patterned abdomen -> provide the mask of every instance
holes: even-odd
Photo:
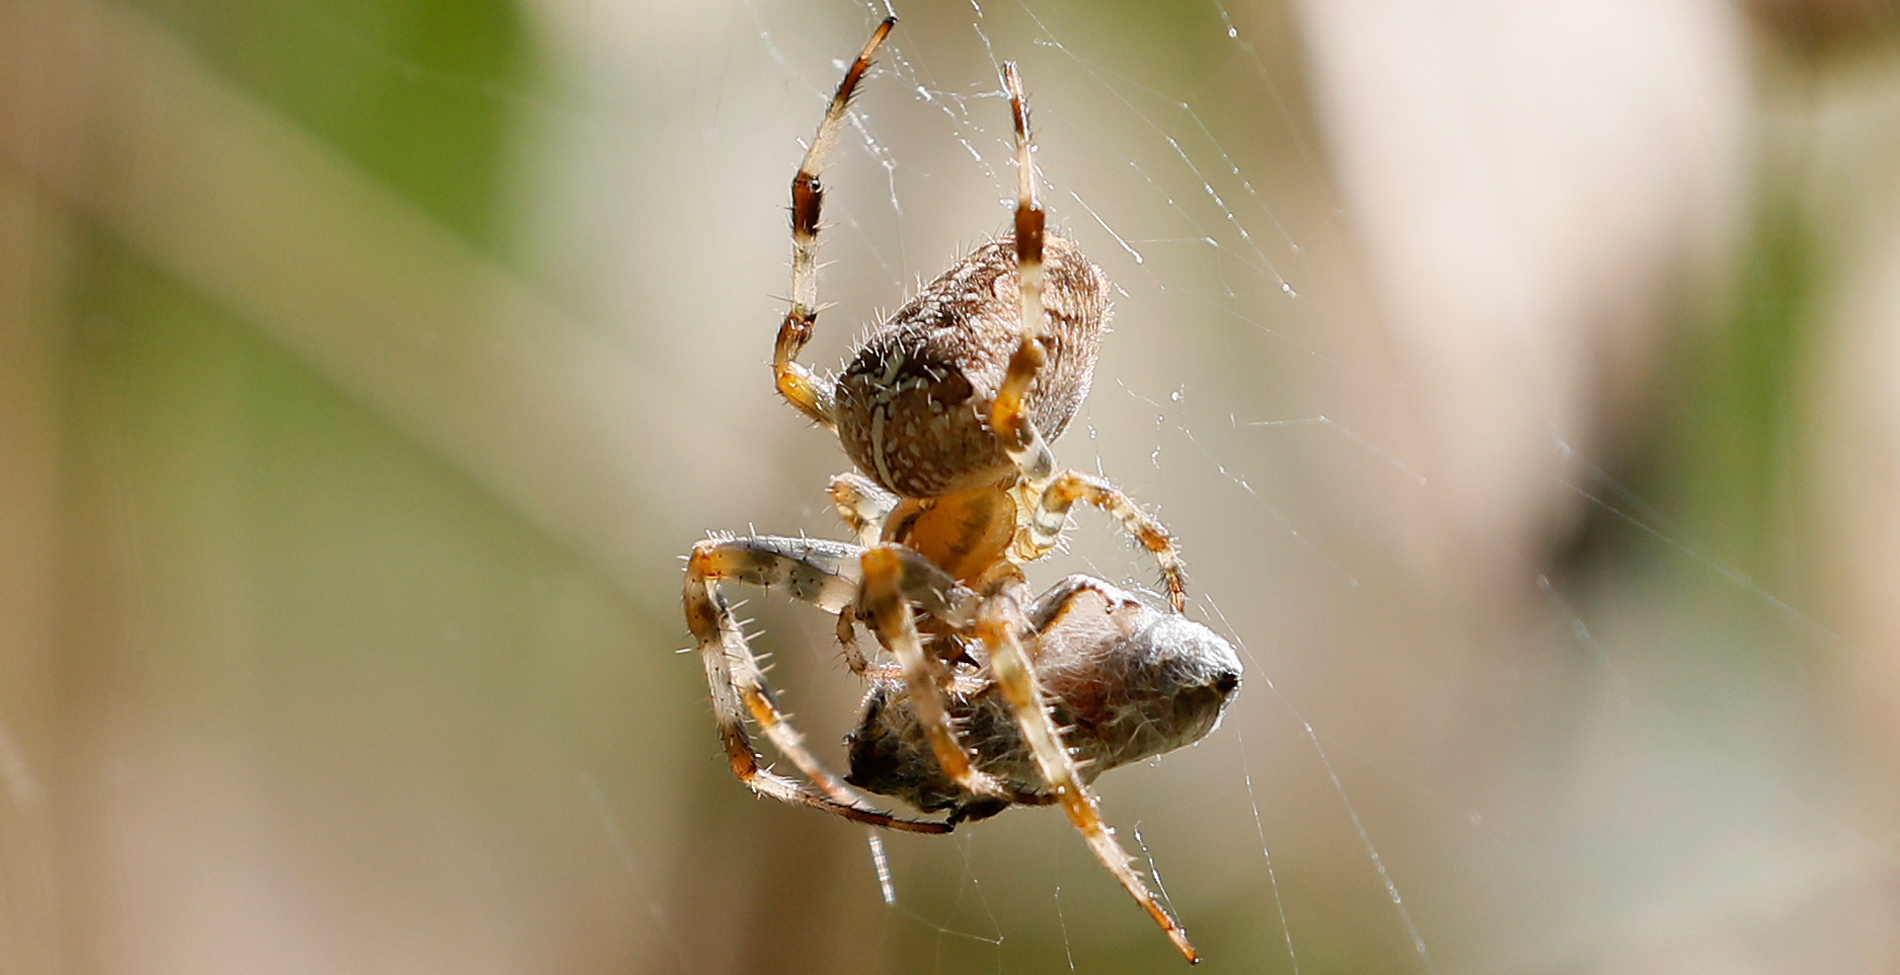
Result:
[[[835,387],[835,416],[842,446],[859,469],[886,489],[908,498],[928,498],[1009,480],[1016,468],[990,431],[987,415],[1021,336],[1014,236],[1006,235],[977,249],[927,286],[860,343]],[[1026,396],[1030,415],[1047,441],[1056,439],[1086,396],[1110,309],[1107,278],[1067,240],[1051,236],[1044,239],[1045,340],[1049,358]]]

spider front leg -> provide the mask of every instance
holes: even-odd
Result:
[[[954,580],[926,560],[898,545],[879,545],[863,553],[863,609],[881,644],[898,660],[904,674],[909,704],[941,770],[961,787],[978,796],[1016,803],[1037,803],[1037,797],[1013,791],[989,773],[976,768],[957,737],[949,715],[944,686],[948,677],[940,663],[924,652],[911,604],[915,599],[954,586]],[[968,602],[952,611],[931,614],[949,623],[971,623],[974,606]]]
[[[989,650],[991,675],[1016,717],[1019,728],[1044,779],[1050,785],[1073,826],[1081,832],[1094,855],[1163,930],[1190,964],[1200,960],[1178,921],[1157,900],[1131,864],[1131,858],[1102,819],[1095,798],[1085,784],[1045,704],[1045,698],[1030,657],[1018,636],[1029,629],[1020,607],[1005,594],[984,602],[976,621],[976,633]]]
[[[835,141],[851,98],[872,63],[872,57],[896,23],[894,15],[882,21],[842,79],[793,180],[791,189],[792,271],[792,300],[775,342],[774,369],[776,387],[788,403],[822,426],[835,428],[832,389],[795,359],[811,338],[819,310],[817,299],[817,238],[824,194],[818,174]]]
[[[683,592],[684,613],[702,655],[717,723],[734,775],[756,792],[792,804],[817,808],[857,822],[915,832],[942,833],[953,827],[942,822],[906,819],[860,805],[856,796],[804,747],[802,736],[788,724],[775,702],[759,665],[717,583],[729,578],[771,589],[834,612],[846,613],[857,595],[857,546],[811,539],[756,537],[699,542],[690,555]],[[780,751],[798,767],[818,790],[764,769],[743,723],[748,713]]]

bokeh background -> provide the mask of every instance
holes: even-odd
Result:
[[[0,0],[0,971],[12,973],[1170,971],[1181,963],[1052,810],[1018,810],[945,838],[886,836],[894,899],[884,902],[863,827],[753,799],[726,772],[678,607],[681,553],[710,530],[839,534],[822,492],[843,456],[772,395],[766,365],[787,282],[786,185],[832,86],[883,8],[854,2]],[[1129,488],[1184,540],[1199,616],[1243,646],[1249,681],[1222,729],[1200,746],[1103,779],[1104,806],[1218,972],[1894,972],[1900,949],[1900,14],[1883,0],[1515,0],[1124,3],[909,3],[831,166],[821,333],[807,360],[828,367],[869,319],[1007,221],[1013,173],[997,63],[1019,59],[1031,90],[1050,210],[1122,289],[1092,400],[1057,451]],[[820,613],[759,597],[747,606],[787,703],[820,745],[847,729],[857,697]],[[1094,514],[1079,514],[1074,549],[1033,572],[1144,580],[1152,570]]]

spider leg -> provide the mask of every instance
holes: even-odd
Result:
[[[1036,196],[1036,181],[1026,96],[1014,61],[1004,63],[1004,80],[1011,99],[1017,148],[1019,198],[1014,220],[1018,263],[1020,338],[991,407],[990,424],[1003,448],[1015,462],[1025,478],[1039,491],[1055,473],[1055,459],[1046,441],[1030,417],[1024,402],[1029,387],[1046,361],[1048,355],[1042,343],[1044,312],[1042,297],[1042,267],[1045,214]]]
[[[1171,535],[1162,523],[1142,510],[1130,496],[1103,478],[1068,469],[1054,478],[1041,492],[1029,519],[1030,529],[1018,542],[1017,556],[1027,561],[1042,557],[1056,545],[1072,506],[1079,500],[1102,510],[1118,521],[1125,532],[1151,553],[1159,564],[1172,607],[1178,613],[1185,611],[1185,592],[1182,562]]]
[[[1028,626],[1018,605],[1004,594],[985,602],[978,615],[977,632],[991,653],[990,668],[996,685],[1010,705],[1038,767],[1073,825],[1081,832],[1094,855],[1163,930],[1190,964],[1200,960],[1178,921],[1157,900],[1131,864],[1131,858],[1102,819],[1095,798],[1085,784],[1050,715],[1033,665],[1017,634]]]
[[[846,525],[857,536],[859,545],[867,547],[877,544],[881,539],[885,521],[898,505],[898,498],[867,477],[856,472],[845,472],[834,476],[830,482],[828,492],[839,515]]]
[[[843,614],[857,595],[857,546],[809,539],[756,537],[702,541],[693,548],[686,574],[682,601],[689,627],[699,643],[717,722],[733,774],[756,792],[793,804],[817,808],[857,822],[915,832],[948,833],[949,823],[907,819],[861,805],[858,797],[812,755],[776,705],[757,657],[752,653],[717,583],[725,578],[761,586]],[[747,714],[810,781],[811,787],[763,768],[743,722]]]
[[[941,577],[940,585],[955,586],[949,576],[909,550],[891,544],[867,548],[862,556],[864,611],[879,640],[898,660],[903,671],[910,706],[939,766],[954,782],[974,794],[1014,802],[1036,802],[1035,797],[1019,795],[986,772],[976,768],[956,736],[947,707],[944,686],[949,679],[940,662],[924,652],[910,602],[932,591],[931,574]],[[966,612],[974,610],[974,598],[964,606]],[[958,612],[965,624],[971,618]]]
[[[869,68],[873,57],[897,21],[892,15],[878,26],[840,83],[798,169],[791,186],[792,274],[792,301],[776,338],[774,357],[775,386],[788,403],[825,428],[834,428],[832,390],[807,368],[794,360],[811,338],[819,309],[817,302],[817,237],[824,190],[817,174],[835,142],[852,95]]]
[[[1181,561],[1167,531],[1158,521],[1140,510],[1126,494],[1104,480],[1072,471],[1057,475],[1054,454],[1031,418],[1025,404],[1026,393],[1048,357],[1041,341],[1045,314],[1042,293],[1042,261],[1045,215],[1036,196],[1036,180],[1027,99],[1014,62],[1004,64],[1004,78],[1011,100],[1016,138],[1019,200],[1015,216],[1021,331],[1018,345],[991,408],[990,425],[1005,450],[1016,463],[1036,500],[1029,533],[1016,554],[1025,560],[1037,559],[1054,547],[1074,503],[1080,499],[1113,515],[1128,533],[1156,556],[1175,611],[1183,611],[1186,603]]]

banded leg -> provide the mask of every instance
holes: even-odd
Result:
[[[940,662],[925,654],[907,593],[915,590],[914,579],[907,585],[904,555],[915,555],[897,546],[883,545],[867,549],[863,555],[863,602],[866,615],[883,646],[897,658],[905,676],[908,702],[940,768],[956,783],[973,794],[1015,802],[1035,803],[1037,797],[1017,794],[988,773],[976,768],[957,738],[948,711],[944,688],[949,678]],[[933,569],[926,560],[916,560]]]
[[[1042,298],[1042,258],[1045,214],[1038,201],[1027,101],[1016,66],[1011,62],[1004,65],[1004,80],[1011,99],[1016,139],[1019,200],[1014,222],[1018,261],[1021,337],[991,410],[991,427],[1036,496],[1029,536],[1020,543],[1015,554],[1026,561],[1042,557],[1056,545],[1071,507],[1080,499],[1115,516],[1126,532],[1157,557],[1173,608],[1179,613],[1185,610],[1185,590],[1180,559],[1165,526],[1142,511],[1126,494],[1103,480],[1071,471],[1056,475],[1054,455],[1028,413],[1023,399],[1047,357],[1040,339],[1045,316]]]
[[[947,833],[952,826],[942,822],[907,819],[861,805],[858,797],[812,755],[777,707],[761,668],[717,584],[720,579],[734,579],[777,591],[835,612],[845,612],[857,594],[858,547],[819,540],[762,537],[699,542],[689,560],[683,594],[685,616],[702,654],[717,723],[734,775],[756,792],[792,804],[817,808],[857,822],[915,832]],[[744,725],[747,714],[812,783],[811,787],[763,768]]]
[[[1055,548],[1073,504],[1079,501],[1100,509],[1115,519],[1127,534],[1151,553],[1159,564],[1164,584],[1175,612],[1185,612],[1185,592],[1182,560],[1170,534],[1162,523],[1142,510],[1130,496],[1104,479],[1069,469],[1055,478],[1041,491],[1030,516],[1030,531],[1018,541],[1016,556],[1026,561],[1038,558]]]
[[[791,185],[792,275],[791,303],[775,342],[774,369],[776,388],[791,405],[822,426],[834,429],[832,391],[807,368],[794,360],[811,338],[819,309],[817,301],[817,237],[824,190],[817,174],[834,144],[853,93],[871,65],[872,57],[896,24],[895,16],[886,18],[874,32],[839,84]]]
[[[1017,149],[1018,191],[1014,239],[1018,258],[1020,338],[990,411],[990,425],[1004,448],[1029,482],[1040,490],[1054,473],[1055,463],[1052,451],[1025,408],[1024,399],[1032,382],[1048,357],[1042,342],[1044,311],[1042,296],[1042,268],[1045,215],[1036,196],[1036,178],[1026,96],[1014,61],[1004,63],[1004,81],[1011,100]]]
[[[1177,920],[1159,903],[1131,864],[1131,858],[1101,817],[1096,799],[1082,780],[1073,759],[1059,737],[1032,664],[1017,635],[1023,629],[1022,610],[1003,595],[985,604],[977,622],[977,634],[991,652],[990,668],[994,681],[1016,716],[1019,728],[1042,774],[1074,827],[1081,832],[1093,854],[1152,918],[1191,964],[1199,961],[1198,956]]]

